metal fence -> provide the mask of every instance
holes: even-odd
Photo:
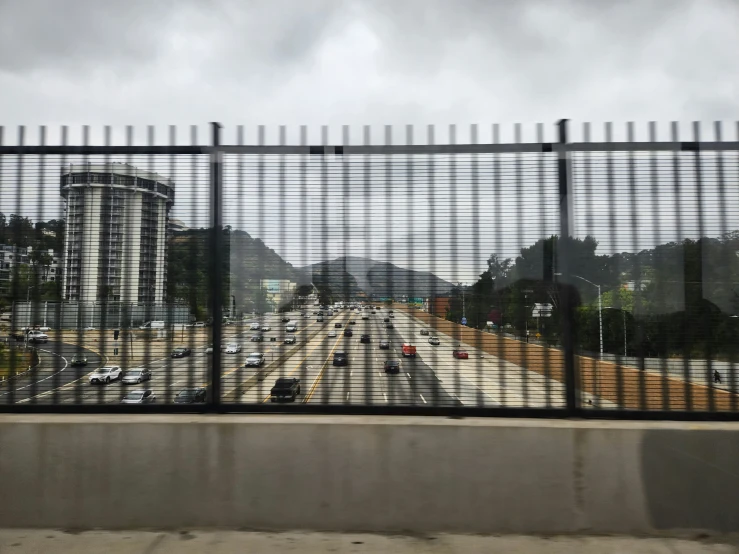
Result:
[[[174,126],[162,141],[150,126],[141,142],[130,126],[120,135],[108,126],[99,135],[86,126],[78,136],[64,126],[53,140],[43,126],[33,141],[24,127],[12,138],[0,128],[0,410],[8,412],[262,412],[424,414],[492,416],[737,419],[736,363],[739,315],[739,125],[734,140],[725,142],[719,123],[705,141],[696,122],[686,141],[675,122],[661,141],[655,124],[576,128],[563,119],[554,128],[514,126],[381,129],[342,127],[340,137],[321,130],[258,127],[253,137],[240,126],[227,132],[212,123],[209,144],[204,146],[197,127],[188,128],[187,146]]]

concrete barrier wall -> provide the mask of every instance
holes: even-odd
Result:
[[[699,529],[726,532],[739,530],[739,432],[739,424],[698,424],[469,419],[279,416],[52,416],[0,416],[0,527],[110,528],[114,529],[211,527],[395,532],[650,533]]]

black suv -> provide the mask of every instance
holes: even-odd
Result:
[[[369,343],[371,342],[370,335],[368,334],[362,334],[360,337],[360,343]]]
[[[348,366],[348,357],[346,352],[340,351],[334,352],[333,366]]]
[[[182,347],[178,347],[173,350],[171,354],[171,358],[180,358],[188,356],[190,356],[191,352],[192,351],[188,348]]]
[[[390,345],[389,341],[387,340],[381,340],[379,346],[380,349],[389,349]]]
[[[174,399],[174,403],[182,403],[186,404],[201,403],[206,403],[206,388],[187,388],[181,390]]]
[[[343,334],[344,334],[345,337],[351,337],[353,336],[353,332],[352,330],[347,328],[348,329],[345,329]]]
[[[421,329],[420,332],[421,335],[429,335],[429,330],[427,329]]]
[[[384,364],[384,369],[385,373],[398,374],[400,371],[400,360],[387,360]]]

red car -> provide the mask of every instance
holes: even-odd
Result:
[[[453,357],[457,359],[468,359],[469,356],[467,350],[456,349],[454,350],[453,351]]]

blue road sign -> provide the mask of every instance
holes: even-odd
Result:
[[[467,318],[465,317],[463,317],[461,321],[462,325],[467,325]]]

